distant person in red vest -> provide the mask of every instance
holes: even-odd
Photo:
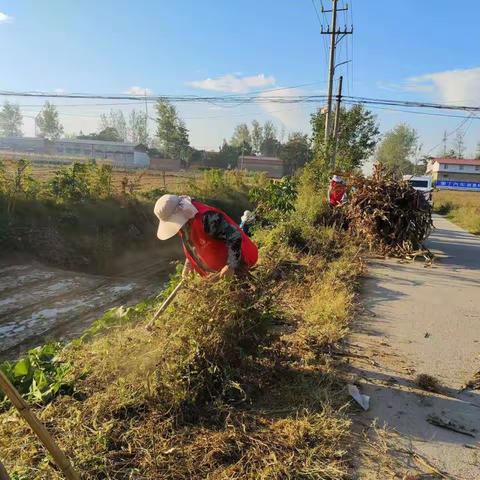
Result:
[[[331,180],[329,185],[328,192],[328,200],[331,207],[342,205],[341,204],[345,203],[347,195],[347,188],[344,180],[338,175],[334,175]]]
[[[166,194],[159,198],[155,204],[154,211],[159,220],[157,235],[160,240],[166,240],[178,233],[181,238],[186,259],[182,275],[184,277],[192,270],[203,276],[207,276],[212,273],[219,273],[221,277],[228,276],[250,269],[256,264],[258,257],[258,250],[256,246],[251,240],[230,217],[217,208],[206,205],[183,195],[181,196]]]

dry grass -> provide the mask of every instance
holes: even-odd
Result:
[[[415,384],[423,390],[436,393],[442,393],[443,389],[442,385],[438,379],[428,374],[418,374],[415,379]]]
[[[215,187],[209,179],[209,171],[194,169],[176,172],[164,172],[152,169],[138,170],[119,168],[114,168],[112,174],[112,184],[114,193],[118,194],[122,191],[121,184],[125,177],[136,184],[136,192],[148,192],[155,189],[165,190],[172,193],[180,193],[189,192],[202,193],[207,196],[215,194]],[[227,187],[232,187],[240,188],[246,184],[251,185],[261,180],[258,175],[233,170],[229,171],[221,171],[219,180]],[[47,182],[53,179],[56,172],[62,168],[68,167],[70,164],[60,165],[44,165],[36,163],[31,165],[31,173],[34,179],[41,182]],[[16,162],[9,160],[5,160],[0,156],[0,160],[4,160],[7,171],[16,169]]]
[[[198,280],[190,282],[164,314],[153,333],[144,328],[149,318],[138,324],[113,328],[90,342],[68,348],[64,354],[75,366],[77,397],[62,397],[46,407],[36,410],[86,480],[101,479],[326,479],[337,480],[348,477],[349,464],[348,445],[350,421],[342,408],[347,399],[330,358],[322,352],[329,343],[337,341],[345,332],[353,310],[353,288],[361,267],[352,250],[342,243],[324,256],[319,245],[310,244],[309,253],[285,242],[276,243],[265,237],[261,255],[261,263],[250,280],[241,285],[225,281],[205,284]],[[0,415],[0,455],[8,470],[29,479],[59,480],[62,476],[51,464],[43,449],[12,410]],[[322,243],[332,237],[332,232],[318,232]]]
[[[176,191],[182,188],[187,184],[201,177],[201,172],[197,171],[188,172],[166,172],[165,175],[160,171],[156,170],[135,171],[117,168],[113,172],[112,184],[115,192],[119,193],[121,190],[121,182],[125,176],[131,180],[138,178],[138,191],[148,191],[157,188],[167,189],[171,191]],[[31,168],[33,177],[37,180],[43,182],[50,181],[58,170],[63,167],[60,165],[47,165],[33,164]],[[7,162],[7,167],[14,164],[11,162]]]
[[[480,234],[480,192],[446,191],[438,191],[434,193],[434,205],[435,211],[446,216],[455,223],[472,233],[476,234]]]

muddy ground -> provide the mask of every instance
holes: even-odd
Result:
[[[175,268],[175,259],[179,257],[178,253],[167,250],[165,259],[157,252],[136,256],[120,275],[112,276],[95,275],[64,270],[56,268],[28,259],[0,260],[0,360],[17,358],[26,349],[42,344],[49,340],[66,340],[77,336],[108,309],[115,306],[133,304],[160,291],[171,273]]]

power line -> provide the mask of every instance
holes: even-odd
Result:
[[[479,118],[473,113],[472,113],[462,121],[459,124],[455,129],[448,133],[445,132],[444,136],[441,142],[440,142],[433,147],[425,153],[425,156],[429,155],[432,151],[439,147],[442,143],[446,142],[446,139],[458,131],[465,125],[467,121],[472,120],[475,116],[475,118]]]
[[[321,21],[317,6],[316,7],[315,0],[311,0],[311,2],[314,8],[318,21],[320,28],[322,25],[322,21]],[[322,41],[324,49],[325,57],[326,58],[328,57],[327,48],[326,42],[324,37],[322,35]],[[323,2],[321,2],[322,4],[322,12],[323,10]]]
[[[345,55],[346,66],[347,76],[346,87],[348,95],[351,95],[350,86],[350,66],[351,60],[349,52],[349,47],[350,39],[353,38],[353,34],[352,36],[347,36],[345,40],[345,44],[346,56]],[[348,20],[349,10],[345,10],[344,13],[344,20],[346,26],[349,22]],[[349,23],[353,24],[353,21]]]
[[[358,103],[368,105],[404,106],[406,107],[429,108],[436,109],[457,110],[477,112],[480,112],[480,106],[457,105],[436,103],[417,101],[410,101],[386,99],[380,99],[364,97],[346,96],[344,98],[344,102],[352,104]]]
[[[369,105],[369,108],[380,110],[420,115],[453,118],[467,119],[471,118],[471,115],[459,115],[444,113],[429,112],[385,107],[374,105]],[[197,116],[193,116],[181,117],[185,120],[203,120],[238,117],[246,117],[255,115],[255,111],[248,113],[227,113],[223,115]],[[64,116],[69,116],[83,118],[98,118],[100,113],[90,113],[92,114],[59,111],[59,115]],[[274,110],[269,112],[260,112],[263,113],[274,113],[285,112],[294,110],[294,108],[283,108],[278,110]],[[30,114],[36,113],[38,111],[26,110]],[[257,104],[249,104],[249,106],[255,107],[259,107]],[[480,119],[480,117],[475,116],[472,120]],[[153,120],[153,116],[149,116],[149,120]],[[25,106],[21,105],[23,111]],[[342,96],[342,100],[346,97]]]
[[[443,117],[452,118],[471,119],[480,119],[480,117],[475,116],[473,117],[470,115],[458,115],[442,113],[427,112],[421,111],[414,111],[410,110],[400,109],[371,105],[370,108],[381,110],[397,112],[401,112],[410,114],[414,114],[430,116]]]
[[[151,95],[147,100],[165,100],[175,103],[193,103],[216,102],[223,105],[223,101],[227,101],[227,105],[240,102],[242,104],[265,104],[272,103],[285,104],[308,103],[319,103],[324,101],[328,97],[325,95],[306,95],[278,96],[251,95],[247,97],[232,96],[227,98],[220,96],[169,95],[157,96]],[[406,107],[465,111],[472,112],[480,112],[480,106],[451,104],[444,104],[420,101],[412,101],[376,98],[351,96],[343,96],[343,102],[350,104],[356,104]],[[55,94],[43,92],[22,92],[0,91],[0,95],[7,96],[33,97],[40,98],[57,98],[106,99],[120,99],[127,100],[144,101],[143,97],[93,94]]]
[[[331,25],[324,30],[322,25],[321,32],[322,35],[329,35],[330,39],[328,91],[327,98],[327,105],[325,121],[325,140],[328,141],[331,135],[332,97],[333,99],[333,84],[336,66],[337,68],[336,61],[335,52],[337,45],[345,36],[353,34],[353,26],[351,29],[347,29],[346,24],[344,29],[337,28],[337,13],[343,11],[347,8],[338,8],[338,0],[332,0],[332,10],[326,10],[322,8],[322,12],[331,12],[332,16]]]
[[[353,36],[348,39],[351,39],[351,63],[350,61],[351,67],[351,91],[353,94],[354,88],[354,44],[355,36],[351,35]],[[350,14],[351,24],[355,23],[354,22],[353,13],[353,6],[354,0],[350,0],[350,8],[349,12]]]

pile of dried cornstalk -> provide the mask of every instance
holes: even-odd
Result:
[[[432,208],[422,192],[415,191],[407,182],[397,180],[382,167],[376,167],[373,178],[357,177],[349,177],[349,199],[344,208],[344,213],[348,219],[349,227],[354,234],[366,241],[372,250],[388,255],[406,258],[410,258],[420,255],[431,261],[432,255],[423,243],[432,230]]]

